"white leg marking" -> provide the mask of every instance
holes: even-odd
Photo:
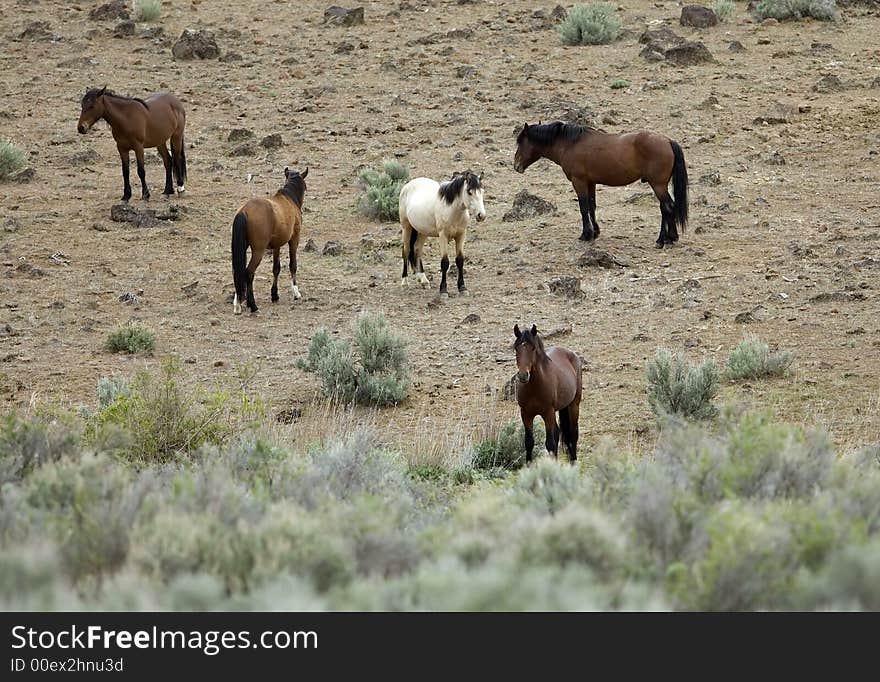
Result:
[[[177,189],[177,193],[180,194],[184,193],[186,191],[184,185],[180,185]]]
[[[237,294],[236,294],[234,298],[233,304],[234,310],[234,314],[241,314],[242,310]]]
[[[424,272],[419,272],[417,275],[419,283],[423,285],[423,286],[429,284],[429,281],[427,277]]]
[[[406,287],[408,284],[408,278],[406,277],[402,277],[401,280],[400,284],[402,287]]]
[[[301,298],[302,296],[298,287],[296,284],[292,284],[292,288],[293,298],[296,300]]]

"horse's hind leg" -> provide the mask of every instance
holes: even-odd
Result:
[[[185,165],[185,155],[182,129],[181,132],[173,134],[170,139],[172,164],[178,193],[183,193],[185,190],[185,181],[183,169]]]
[[[427,239],[427,236],[420,233],[417,236],[414,247],[415,255],[415,261],[418,265],[417,280],[423,286],[428,284],[429,280],[425,274],[423,260],[423,251],[424,245]]]
[[[261,261],[265,251],[265,247],[261,248],[257,248],[251,245],[252,255],[247,267],[247,287],[246,294],[248,307],[252,313],[258,312],[258,308],[255,302],[253,288],[253,284],[255,272]]]
[[[591,182],[588,186],[588,206],[589,216],[592,222],[594,237],[598,237],[600,233],[600,229],[596,217],[596,184]]]
[[[410,241],[413,228],[405,218],[401,218],[402,234],[402,258],[403,262],[401,286],[406,286],[408,274],[408,263],[410,255]]]
[[[280,261],[280,249],[277,248],[273,250],[273,284],[271,290],[271,300],[276,303],[279,299],[277,283],[281,268]]]
[[[660,232],[656,243],[658,248],[663,248],[664,244],[671,244],[678,239],[677,231],[674,220],[674,205],[668,191],[667,184],[651,183],[653,189],[660,204],[661,218],[661,223]]]
[[[578,425],[579,415],[580,393],[579,391],[571,404],[560,410],[559,414],[563,440],[571,462],[577,460],[577,444],[579,437],[579,430]]]
[[[439,294],[441,298],[448,298],[447,281],[447,272],[449,268],[449,259],[448,255],[449,243],[449,237],[442,229],[439,233],[441,258],[441,280]]]
[[[289,265],[291,280],[292,293],[294,300],[300,299],[302,296],[299,289],[298,289],[296,277],[297,273],[297,252],[299,240],[299,232],[297,231],[292,239],[288,242],[289,250]]]
[[[134,148],[137,164],[137,171],[142,189],[142,199],[147,201],[150,197],[150,193],[146,183],[145,175],[144,154],[144,150],[142,146],[139,145]]]
[[[165,142],[163,142],[156,148],[162,158],[165,169],[166,176],[165,185],[163,192],[164,195],[170,195],[174,194],[174,187],[172,179],[172,159]]]

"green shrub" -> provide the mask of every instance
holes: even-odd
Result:
[[[623,89],[627,88],[631,86],[631,82],[625,79],[620,79],[613,81],[610,85],[610,89]]]
[[[492,469],[497,468],[515,470],[525,465],[524,428],[521,421],[514,420],[504,424],[495,436],[484,439],[473,446],[472,466],[476,469]],[[533,426],[533,434],[537,449],[542,448],[545,438],[545,432],[541,420],[536,420]]]
[[[674,354],[665,349],[658,349],[653,359],[647,363],[648,396],[651,407],[657,417],[673,416],[694,419],[707,419],[717,415],[717,409],[711,402],[718,390],[718,376],[714,361],[706,360],[697,365],[689,363],[684,355]]]
[[[135,14],[137,21],[144,22],[152,22],[157,20],[161,14],[161,0],[135,0]]]
[[[863,546],[848,546],[834,554],[818,574],[810,574],[804,578],[804,587],[807,594],[805,607],[810,608],[839,609],[857,609],[875,612],[880,610],[880,540],[876,539]]]
[[[4,181],[12,177],[22,170],[23,170],[27,162],[27,157],[24,152],[9,141],[4,141],[0,140],[0,181]]]
[[[572,501],[578,499],[586,499],[590,497],[588,485],[581,477],[577,469],[571,465],[563,464],[549,458],[542,458],[531,466],[520,471],[515,482],[514,497],[523,506],[544,513],[556,513]]]
[[[146,328],[136,324],[128,324],[119,327],[109,334],[105,342],[105,349],[111,352],[123,352],[131,354],[140,353],[151,353],[155,348],[155,334]]]
[[[316,374],[322,380],[322,390],[325,396],[348,403],[353,401],[360,404],[383,406],[396,404],[406,398],[411,381],[405,340],[390,329],[383,313],[363,313],[356,321],[354,333],[354,348],[348,341],[334,340],[325,328],[318,329],[310,343],[306,359],[296,361],[299,368]]]
[[[119,397],[126,397],[130,395],[131,391],[129,383],[125,377],[115,375],[111,377],[101,377],[98,382],[97,389],[98,401],[99,409],[103,409],[108,407],[114,403]]]
[[[782,351],[775,353],[771,353],[767,344],[756,336],[748,336],[733,349],[728,358],[726,372],[727,377],[734,381],[745,379],[755,379],[768,376],[782,376],[786,374],[793,360],[792,352]]]
[[[733,14],[735,7],[733,0],[714,0],[712,8],[718,18],[719,22],[724,22]]]
[[[587,45],[606,44],[614,41],[620,36],[620,23],[615,15],[616,7],[610,3],[592,3],[588,4],[579,4],[572,7],[557,28],[565,45]]]
[[[39,418],[23,420],[10,412],[0,422],[0,486],[6,483],[20,481],[44,463],[57,461],[66,455],[78,455],[80,434],[68,424],[47,422]]]
[[[396,221],[399,217],[398,199],[402,188],[409,178],[409,170],[399,162],[393,159],[388,159],[383,162],[382,169],[364,168],[358,174],[359,181],[363,192],[358,198],[357,205],[358,210],[365,216],[374,220],[387,221]]]
[[[827,21],[836,21],[839,17],[836,0],[760,0],[754,9],[756,18],[760,20],[771,18],[779,20],[798,20],[809,17]]]

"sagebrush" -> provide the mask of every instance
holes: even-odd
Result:
[[[104,345],[105,349],[111,352],[123,352],[131,354],[142,353],[150,353],[155,349],[156,341],[155,334],[147,328],[137,324],[128,324],[119,327],[109,334]]]
[[[756,379],[762,377],[785,376],[793,360],[793,354],[788,351],[782,351],[771,353],[768,344],[756,336],[748,336],[731,351],[728,358],[725,376],[734,381],[745,379]]]
[[[725,22],[733,13],[735,9],[735,2],[732,0],[714,0],[712,8],[720,22]]]
[[[357,208],[365,216],[372,219],[384,221],[396,221],[399,217],[399,195],[402,188],[409,178],[409,171],[404,165],[393,159],[388,159],[383,162],[382,169],[364,168],[358,173],[358,177],[362,192],[357,201]]]
[[[161,0],[135,0],[135,16],[138,21],[145,22],[149,22],[156,21],[161,15],[162,8],[161,5]]]
[[[779,20],[798,20],[806,18],[812,18],[825,21],[836,21],[839,17],[839,11],[835,0],[760,0],[755,7],[754,14],[760,20],[771,18]]]
[[[709,359],[697,364],[691,364],[683,354],[675,354],[665,349],[658,349],[653,359],[648,362],[646,369],[648,384],[648,399],[653,412],[659,417],[674,416],[691,419],[707,419],[717,415],[717,409],[712,402],[718,390],[718,373],[714,362]]]
[[[620,36],[620,22],[615,15],[616,6],[610,3],[592,3],[588,4],[579,4],[572,7],[557,28],[564,44],[569,45],[592,45],[612,43]]]
[[[307,358],[298,360],[297,366],[316,375],[321,379],[323,392],[326,397],[346,403],[353,402],[370,405],[382,406],[393,405],[406,398],[411,382],[406,340],[391,330],[383,314],[366,312],[356,319],[353,342],[333,338],[325,328],[318,329],[310,341]]]
[[[0,181],[4,181],[12,177],[22,170],[23,170],[27,162],[27,157],[25,153],[11,142],[9,141],[0,140]]]

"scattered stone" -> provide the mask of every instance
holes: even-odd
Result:
[[[825,293],[821,293],[809,299],[810,302],[815,303],[840,302],[847,302],[860,301],[866,298],[865,294],[858,292],[827,292]]]
[[[764,124],[773,125],[790,123],[798,113],[798,107],[794,105],[778,102],[764,115],[756,117],[753,121],[754,124]]]
[[[764,19],[764,20],[760,22],[760,25],[766,27],[778,25],[779,21],[776,19],[771,17],[771,18]]]
[[[757,321],[751,312],[747,311],[736,314],[734,318],[734,322],[738,324],[747,324],[752,323]]]
[[[112,221],[117,222],[129,223],[139,227],[152,227],[158,224],[158,220],[154,211],[150,209],[146,209],[139,211],[127,203],[119,203],[111,207],[110,217]]]
[[[317,253],[318,249],[317,245],[314,239],[309,238],[302,249],[306,252]]]
[[[786,161],[782,155],[778,150],[773,150],[766,158],[766,162],[770,165],[786,165]]]
[[[196,288],[199,283],[198,279],[189,284],[185,285],[181,287],[181,291],[188,297],[192,297],[196,292]]]
[[[9,217],[4,221],[3,229],[5,232],[14,233],[18,231],[20,226],[17,219],[14,217]]]
[[[334,5],[329,7],[324,11],[323,20],[324,24],[339,26],[351,26],[364,24],[364,7],[359,7],[350,9]]]
[[[665,55],[666,60],[678,66],[689,66],[715,62],[714,58],[706,46],[701,41],[693,41],[674,46],[666,50]]]
[[[720,104],[718,99],[715,95],[710,95],[697,106],[698,109],[703,110],[711,110],[715,109],[720,108]]]
[[[880,88],[880,76],[874,78],[871,82],[871,87],[874,88]]]
[[[572,276],[561,276],[553,278],[547,282],[546,287],[552,293],[568,298],[580,298],[584,296],[582,289],[582,283],[580,278]]]
[[[255,135],[253,131],[243,128],[238,128],[230,131],[226,141],[231,142],[238,142],[254,138]]]
[[[219,57],[219,62],[224,63],[239,62],[243,60],[243,56],[239,53],[235,52],[227,52]]]
[[[118,300],[123,303],[130,305],[139,305],[140,301],[139,297],[135,294],[131,292],[126,292],[118,297]]]
[[[131,18],[128,9],[128,2],[125,0],[115,0],[98,6],[90,11],[88,17],[94,21],[127,20]]]
[[[682,26],[698,28],[707,28],[718,24],[718,18],[716,14],[712,9],[699,5],[686,5],[681,9],[680,22]]]
[[[275,133],[266,136],[261,140],[260,145],[267,149],[277,149],[283,146],[283,142],[282,137],[279,133]]]
[[[337,256],[341,255],[342,251],[342,247],[340,243],[336,241],[327,241],[322,250],[322,255],[327,256]]]
[[[719,170],[715,170],[700,177],[700,183],[705,184],[711,186],[717,186],[721,184],[721,176]]]
[[[115,26],[113,30],[113,37],[120,38],[134,36],[135,34],[136,25],[134,21],[128,20],[124,20]]]
[[[81,152],[75,153],[68,157],[66,161],[69,166],[83,166],[97,162],[100,158],[100,156],[96,150],[92,149],[88,149]]]
[[[47,276],[46,272],[40,268],[35,266],[28,262],[21,262],[15,270],[32,278],[37,278]]]
[[[357,42],[351,39],[340,41],[335,47],[333,52],[336,54],[343,54],[352,52],[358,49],[366,49],[366,44],[358,40]]]
[[[455,40],[463,40],[471,38],[473,34],[473,30],[468,28],[462,29],[454,29],[445,33],[439,32],[432,33],[407,42],[406,46],[431,45],[442,41]]]
[[[461,322],[461,324],[477,324],[481,321],[481,317],[475,313],[469,313]]]
[[[577,259],[576,264],[580,267],[597,267],[609,269],[617,267],[629,267],[630,263],[628,259],[613,254],[607,251],[593,247],[589,247]]]
[[[36,172],[34,168],[30,167],[23,170],[16,174],[13,178],[14,181],[21,184],[25,184],[29,183],[34,180],[36,176]]]
[[[549,214],[554,214],[558,211],[556,205],[537,196],[530,193],[526,190],[520,190],[514,198],[513,208],[507,212],[502,217],[502,222],[509,222],[521,220]]]
[[[568,325],[564,325],[553,328],[545,332],[541,330],[540,335],[543,339],[551,339],[571,333],[572,327],[569,323]]]
[[[234,157],[254,156],[256,153],[256,148],[254,142],[246,142],[234,147],[229,154]]]
[[[178,40],[172,45],[172,54],[174,59],[181,60],[206,59],[216,59],[221,55],[213,33],[206,30],[199,30],[185,29]]]
[[[658,43],[665,48],[676,45],[680,45],[686,42],[685,38],[676,34],[670,28],[664,27],[656,30],[645,30],[639,37],[639,43],[646,44]]]
[[[477,68],[471,65],[462,65],[457,67],[455,72],[457,77],[462,79],[466,79],[471,77],[477,73]]]
[[[35,21],[28,24],[24,30],[17,36],[22,40],[29,40],[37,42],[49,42],[58,38],[51,31],[51,27],[49,23],[45,21]]]
[[[842,91],[846,88],[840,78],[835,75],[825,75],[815,84],[811,88],[814,92],[821,93],[830,93]]]
[[[730,41],[728,45],[728,49],[730,52],[739,53],[745,52],[746,50],[745,46],[738,40],[733,40],[735,41]]]

